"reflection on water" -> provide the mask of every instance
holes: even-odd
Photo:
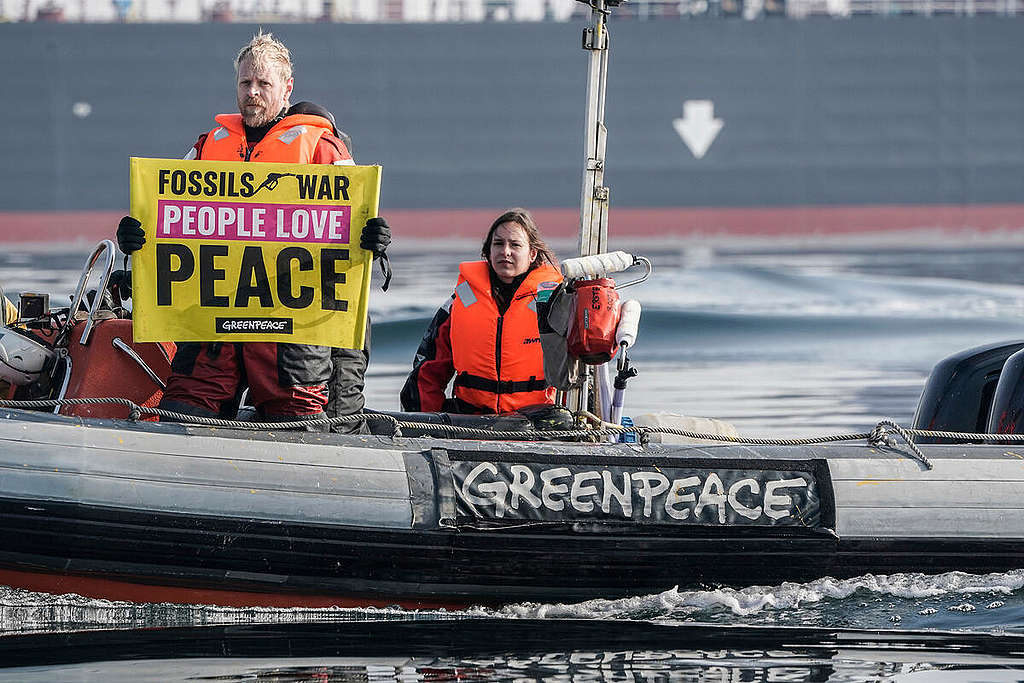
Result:
[[[105,682],[242,681],[304,682],[353,681],[650,681],[664,680],[734,682],[759,681],[1012,681],[1024,676],[1024,659],[1019,658],[1020,637],[996,638],[938,632],[893,633],[804,629],[686,627],[630,622],[603,624],[599,622],[499,621],[485,619],[473,622],[382,623],[170,629],[130,633],[85,633],[0,639],[0,681],[100,680]]]
[[[48,667],[47,673],[38,676],[24,670],[0,671],[0,681],[17,680],[26,683],[60,680],[101,680],[107,683],[169,683],[173,681],[215,681],[226,683],[257,681],[264,683],[339,683],[375,681],[397,681],[402,683],[456,681],[652,681],[663,680],[720,683],[756,681],[877,681],[928,680],[924,675],[945,669],[947,675],[956,671],[945,664],[928,662],[882,662],[824,657],[817,653],[716,650],[707,652],[693,651],[588,652],[554,653],[536,657],[461,661],[449,659],[410,659],[403,662],[355,660],[298,664],[292,659],[253,662],[245,660],[186,660],[75,665]],[[1016,662],[1020,668],[1014,671],[963,666],[975,680],[1011,681],[1024,674],[1024,662]],[[989,673],[1006,676],[992,679]]]

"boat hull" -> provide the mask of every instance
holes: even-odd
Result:
[[[450,607],[530,601],[557,602],[651,594],[678,587],[765,584],[877,573],[999,572],[1024,567],[1024,532],[1020,504],[1024,490],[1024,463],[1001,446],[928,446],[932,471],[898,451],[883,453],[863,445],[786,447],[551,444],[257,433],[8,412],[0,422],[0,582],[17,588],[111,599],[252,606],[359,606]],[[730,471],[752,480],[765,471],[769,482],[798,473],[815,478],[816,497],[788,499],[804,515],[788,526],[760,515],[761,526],[731,513],[752,508],[751,488],[728,487]],[[538,482],[554,470],[558,476],[532,488],[545,503],[530,518],[517,519],[511,506],[497,516],[464,472],[507,468],[537,468]],[[601,503],[586,511],[588,484],[599,487],[601,470],[654,483],[633,485],[631,517],[601,515]],[[680,492],[687,472],[709,473],[688,505],[656,495],[655,471],[669,475]],[[700,501],[716,499],[711,473],[745,503],[699,506]],[[655,515],[661,509],[677,511],[676,518]],[[695,522],[681,511],[705,514]]]
[[[0,583],[13,587],[56,594],[70,593],[111,600],[233,606],[304,607],[358,607],[453,608],[521,602],[560,602],[658,593],[679,586],[777,584],[786,581],[809,581],[826,575],[841,578],[873,573],[965,571],[978,574],[1006,571],[1023,566],[1019,541],[964,541],[957,539],[920,539],[831,542],[819,539],[755,537],[638,538],[627,536],[594,539],[568,535],[506,539],[481,534],[457,541],[421,533],[400,535],[353,531],[349,538],[268,524],[223,524],[224,520],[189,520],[189,532],[181,534],[180,520],[130,519],[121,513],[121,522],[101,521],[78,508],[73,519],[38,520],[31,533],[11,522],[17,511],[37,505],[4,503]],[[42,554],[29,537],[60,549]],[[146,541],[166,534],[179,535],[174,543]]]

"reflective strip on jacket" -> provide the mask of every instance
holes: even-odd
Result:
[[[486,261],[460,263],[460,274],[451,311],[451,332],[453,359],[456,375],[454,385],[455,396],[482,409],[499,413],[509,412],[528,405],[554,402],[555,390],[544,381],[543,360],[536,311],[536,292],[541,283],[558,283],[562,278],[560,272],[548,264],[543,264],[530,271],[519,287],[504,315],[499,315],[498,307],[492,296],[489,269]]]
[[[320,116],[305,114],[295,114],[286,116],[272,127],[263,138],[250,149],[247,143],[241,114],[219,114],[214,119],[221,125],[208,133],[203,144],[200,158],[204,160],[277,162],[282,163],[310,163],[319,140],[325,133],[332,133],[330,122]]]

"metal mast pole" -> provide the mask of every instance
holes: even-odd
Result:
[[[609,39],[606,24],[607,13],[606,0],[592,0],[591,24],[583,30],[582,49],[590,51],[587,92],[585,146],[585,166],[582,186],[579,241],[579,256],[588,256],[606,251],[609,190],[603,183],[607,133],[604,121]]]
[[[609,189],[603,183],[607,133],[604,121],[609,39],[606,23],[609,5],[620,4],[617,0],[588,0],[592,9],[590,25],[583,30],[582,47],[589,52],[589,64],[587,90],[585,143],[585,163],[582,186],[578,246],[579,257],[607,252]],[[595,385],[592,366],[583,366],[579,386],[566,392],[566,407],[573,411],[588,408],[589,398]]]

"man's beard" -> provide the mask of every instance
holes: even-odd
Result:
[[[245,125],[254,128],[263,126],[270,122],[274,117],[276,113],[271,113],[268,107],[263,102],[249,101],[244,105],[239,107]],[[249,105],[258,105],[257,109],[251,110]]]

